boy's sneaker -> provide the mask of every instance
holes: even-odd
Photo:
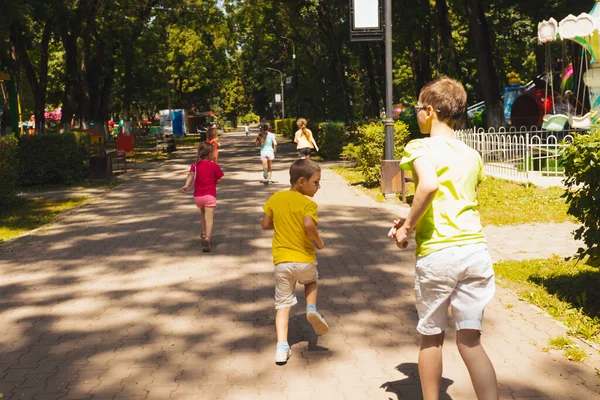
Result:
[[[275,357],[275,360],[276,364],[281,365],[285,364],[291,356],[291,348],[286,349],[288,350],[283,350],[277,349]]]
[[[328,325],[322,316],[316,311],[308,310],[306,315],[307,319],[312,326],[316,334],[319,336],[323,335],[327,333],[329,329]]]

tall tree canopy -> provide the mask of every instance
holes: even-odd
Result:
[[[132,120],[151,117],[161,108],[183,108],[212,109],[231,120],[250,112],[271,118],[281,112],[273,102],[280,89],[280,75],[266,67],[281,70],[285,81],[286,114],[320,120],[334,119],[347,121],[378,117],[384,103],[384,55],[382,42],[355,43],[349,41],[349,0],[343,0],[21,0],[0,0],[0,70],[16,76],[25,113],[34,113],[37,121],[43,122],[45,111],[62,106],[62,128],[69,129],[74,118],[83,125],[104,125],[110,116]],[[537,23],[552,16],[557,18],[590,10],[594,1],[530,0],[398,0],[393,2],[394,102],[412,103],[425,83],[441,75],[453,76],[465,83],[471,104],[485,100],[489,124],[503,124],[501,89],[507,84],[506,74],[515,72],[528,81],[545,70],[543,49],[536,42]],[[45,124],[39,123],[35,127],[42,133]]]

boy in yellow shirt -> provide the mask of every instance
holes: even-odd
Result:
[[[419,317],[417,330],[422,334],[418,365],[424,400],[438,400],[442,373],[442,348],[450,305],[456,326],[456,341],[459,352],[468,369],[477,398],[481,400],[498,400],[498,386],[494,368],[480,341],[484,308],[493,297],[495,289],[493,268],[477,209],[477,189],[484,177],[482,160],[477,152],[455,138],[453,126],[465,111],[467,96],[463,86],[453,79],[443,78],[431,82],[424,86],[415,109],[418,124],[422,133],[431,135],[427,138],[414,140],[407,144],[400,164],[403,169],[412,170],[416,185],[416,191],[411,209],[406,219],[395,221],[388,235],[396,240],[398,247],[405,250],[410,233],[416,231],[416,273],[415,282],[416,304]]]
[[[275,359],[277,364],[285,364],[291,355],[291,349],[287,341],[289,316],[291,307],[297,303],[294,292],[297,281],[305,286],[307,319],[311,324],[317,335],[322,335],[328,332],[329,328],[323,317],[317,311],[317,280],[318,276],[315,246],[321,251],[325,246],[317,230],[317,204],[305,196],[313,197],[320,187],[321,170],[318,164],[308,159],[300,159],[292,164],[289,171],[291,186],[290,190],[276,193],[267,201],[263,207],[265,214],[261,225],[263,230],[274,230],[272,248],[276,279],[275,296],[277,346]]]

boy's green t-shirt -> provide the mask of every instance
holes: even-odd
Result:
[[[309,215],[318,225],[317,210],[317,204],[300,193],[295,191],[288,190],[276,193],[264,204],[263,209],[266,215],[273,218],[274,230],[272,249],[274,264],[276,265],[283,262],[300,262],[311,263],[316,261],[316,256],[313,244],[310,238],[304,229],[304,217]]]
[[[412,171],[412,162],[419,157],[426,157],[433,164],[439,180],[439,188],[431,204],[416,226],[416,239],[417,245],[416,256],[420,257],[447,247],[486,243],[480,220],[480,215],[476,208],[478,204],[477,199],[477,187],[485,178],[481,157],[477,152],[459,140],[441,137],[431,137],[411,141],[406,145],[400,165],[402,169]],[[413,175],[417,185],[417,175]]]

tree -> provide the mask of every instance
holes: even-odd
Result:
[[[500,93],[499,82],[493,60],[493,55],[491,50],[490,35],[489,29],[485,15],[482,0],[465,0],[465,6],[466,12],[469,22],[469,27],[470,37],[476,50],[478,71],[481,92],[486,105],[486,118],[488,126],[498,127],[504,125],[503,103]]]

